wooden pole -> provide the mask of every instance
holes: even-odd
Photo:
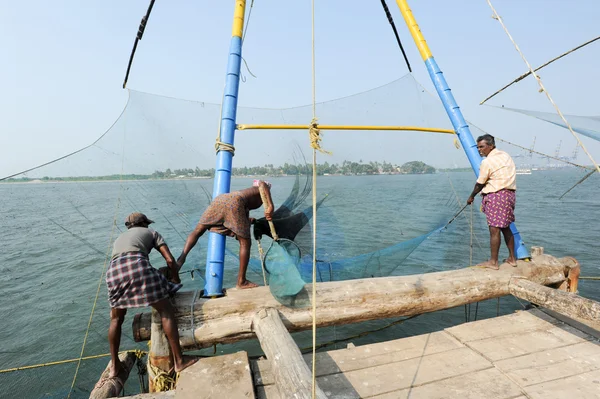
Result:
[[[577,295],[572,293],[546,287],[530,281],[518,278],[514,278],[510,280],[509,290],[512,295],[544,307],[566,316],[579,320],[595,323],[600,323],[600,303]]]
[[[270,361],[279,395],[283,398],[306,399],[312,398],[312,374],[299,349],[283,323],[277,310],[272,308],[261,309],[254,317],[252,326],[260,342],[261,347],[267,358]],[[327,395],[316,385],[316,399],[327,399]]]
[[[124,352],[119,354],[119,358],[121,362],[121,370],[116,378],[108,379],[109,376],[111,363],[110,360],[106,368],[103,372],[99,381],[90,394],[89,399],[102,399],[115,397],[119,396],[128,377],[137,359],[136,355],[131,352]]]
[[[515,275],[543,285],[554,285],[565,281],[569,268],[573,266],[573,258],[557,259],[547,254],[533,257],[531,262],[519,261],[519,267],[503,266],[499,271],[477,268],[471,268],[427,274],[317,283],[318,327],[348,324],[377,319],[416,315],[456,307],[466,304],[509,295],[509,282]],[[228,289],[226,296],[217,299],[197,298],[194,305],[194,330],[191,329],[190,310],[194,292],[180,292],[176,298],[175,304],[181,343],[184,348],[208,347],[218,343],[229,343],[256,337],[251,325],[255,314],[259,309],[270,307],[278,310],[288,331],[300,331],[312,328],[312,295],[306,287],[297,295],[294,303],[289,306],[283,305],[273,298],[267,286],[244,290]],[[141,339],[148,339],[137,332],[133,333]]]
[[[148,366],[149,386],[149,393],[162,391],[156,381],[157,376],[150,366],[156,367],[160,371],[168,374],[174,367],[173,357],[168,341],[162,327],[162,320],[160,314],[157,310],[152,309],[151,329],[151,341],[150,350],[148,358],[149,368]]]

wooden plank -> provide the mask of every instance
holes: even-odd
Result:
[[[262,309],[254,318],[253,327],[263,350],[271,367],[277,389],[282,397],[302,399],[312,399],[313,385],[312,373],[307,365],[299,349],[281,320],[277,309]],[[328,398],[315,381],[315,397],[321,399]]]
[[[235,399],[239,398],[250,399],[254,398],[254,392],[248,357],[246,351],[241,351],[236,353],[219,356],[204,358],[181,372],[178,380],[175,397],[177,399],[217,399],[230,398]]]
[[[466,345],[474,349],[490,360],[494,362],[501,360],[543,351],[584,342],[589,341],[589,336],[574,328],[566,325],[552,327],[546,330],[536,330],[523,333],[513,334],[475,341],[468,342]]]
[[[529,263],[521,262],[518,267],[504,267],[497,271],[476,268],[472,268],[410,276],[401,276],[317,283],[317,327],[354,323],[369,320],[414,315],[450,308],[465,304],[507,295],[510,277],[520,276],[544,285],[560,283],[565,280],[565,272],[573,262],[572,258],[558,259],[542,254]],[[283,305],[273,298],[268,287],[260,287],[249,290],[229,289],[225,297],[215,299],[199,298],[194,302],[194,331],[191,330],[191,301],[194,297],[193,291],[176,295],[177,316],[182,346],[187,347],[206,347],[218,343],[229,343],[255,337],[252,328],[252,319],[258,308],[272,307],[280,312],[284,324],[290,332],[310,329],[312,325],[312,299],[310,290],[304,289],[290,306]]]
[[[594,342],[585,342],[577,344],[549,350],[509,359],[502,360],[495,363],[495,366],[503,371],[511,378],[520,385],[525,387],[592,371],[600,369],[600,346]],[[600,385],[598,388],[600,395]]]
[[[175,396],[176,391],[172,390],[172,391],[161,392],[153,393],[139,394],[131,396],[124,397],[124,399],[173,399]]]
[[[600,395],[600,370],[596,370],[590,372],[547,382],[525,388],[528,398],[535,399],[562,399],[566,398],[589,399],[597,399]]]
[[[523,333],[536,330],[546,330],[558,324],[558,321],[541,311],[536,309],[528,311],[519,311],[510,315],[482,320],[463,324],[445,329],[449,333],[464,343],[506,335]]]
[[[317,353],[317,376],[321,376],[378,366],[447,351],[463,347],[461,343],[444,331],[438,332],[362,346]],[[260,385],[268,385],[274,383],[270,365],[266,360],[253,362],[252,367],[255,384]],[[312,355],[304,355],[305,362],[311,367]]]
[[[591,322],[596,322],[600,321],[600,303],[577,295],[573,293],[549,288],[533,282],[519,278],[512,278],[510,282],[509,289],[511,294],[517,297],[542,306],[564,315],[575,318]]]
[[[497,369],[492,368],[454,377],[447,379],[384,394],[372,397],[374,399],[444,399],[449,398],[472,399],[513,399],[517,396],[522,393],[520,387],[505,376]]]
[[[452,377],[490,368],[492,367],[491,363],[467,347],[454,350],[374,367],[319,377],[319,386],[328,394],[329,398],[342,398],[369,397],[403,389]]]

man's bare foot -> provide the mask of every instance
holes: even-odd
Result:
[[[176,372],[180,372],[190,366],[197,362],[200,359],[197,357],[184,355],[181,360],[177,365],[176,363],[174,368]]]
[[[499,270],[499,266],[497,263],[490,260],[487,261],[476,265],[478,267],[487,268],[495,270]]]
[[[245,282],[239,283],[238,281],[237,288],[241,289],[245,289],[258,287],[258,285],[248,280],[243,281]]]
[[[117,361],[116,364],[113,362],[111,362],[111,364],[109,374],[109,378],[116,378],[121,370],[121,365],[120,361]]]
[[[503,260],[503,263],[507,263],[512,266],[515,267],[517,266],[517,260],[514,258],[508,258]]]

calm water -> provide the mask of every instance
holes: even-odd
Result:
[[[208,203],[206,192],[212,191],[212,180],[80,183],[0,184],[3,206],[0,215],[0,240],[3,249],[0,253],[0,312],[3,322],[0,326],[2,369],[79,357],[108,247],[121,228],[124,217],[133,210],[143,211],[157,222],[152,226],[164,236],[176,257],[187,235]],[[455,213],[471,191],[474,181],[473,173],[453,173],[422,176],[389,176],[323,177],[319,179],[319,194],[330,194],[319,214],[319,254],[332,260],[355,256],[391,246],[428,232]],[[583,175],[576,170],[554,170],[518,176],[517,225],[528,247],[537,244],[556,257],[574,256],[581,262],[583,276],[600,276],[599,251],[598,247],[600,204],[597,175],[592,177],[561,200],[557,198]],[[469,208],[444,231],[433,235],[415,250],[393,274],[411,274],[461,268],[485,260],[489,253],[488,235],[483,214]],[[0,375],[0,397],[17,398],[65,397],[75,374],[76,363]],[[416,318],[378,333],[350,340],[358,344],[403,337],[441,329],[465,322],[465,308],[461,307]],[[107,353],[108,307],[105,286],[102,280],[100,294],[87,342],[84,356]],[[87,397],[108,359],[82,361],[72,397]],[[389,320],[319,330],[318,341],[325,342],[343,338],[386,325]],[[293,177],[272,178],[275,206],[284,200],[293,185]],[[204,268],[207,237],[202,237],[183,269]],[[580,294],[600,301],[600,281],[580,281]],[[130,324],[135,312],[129,313],[124,330],[121,349],[148,348],[132,341]],[[256,342],[216,347],[219,354],[242,348],[254,355],[261,354]],[[193,281],[189,273],[182,275],[185,291],[203,287],[202,273],[196,273]],[[497,300],[479,305],[477,318],[496,316]],[[225,286],[232,286],[236,276],[237,260],[228,256]],[[513,297],[500,300],[500,313],[508,313],[522,307]],[[137,393],[140,387],[133,371],[125,391],[129,394]],[[310,333],[300,333],[295,335],[301,347],[310,345]],[[248,186],[252,179],[233,179],[232,190]],[[152,263],[159,268],[165,262],[153,253]],[[248,277],[257,282],[263,281],[259,274],[250,270]],[[237,254],[237,242],[230,240],[227,247]],[[471,308],[471,320],[476,315],[474,304]],[[344,347],[346,341],[327,348]],[[118,229],[111,228],[116,215]],[[210,356],[212,350],[200,352]],[[500,256],[507,256],[502,247]],[[473,223],[472,235],[469,220]]]

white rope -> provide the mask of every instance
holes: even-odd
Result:
[[[600,173],[600,167],[587,150],[577,134],[573,130],[570,124],[566,119],[559,108],[553,100],[550,94],[546,89],[543,84],[540,77],[537,75],[535,71],[529,63],[507,29],[501,18],[493,6],[490,0],[486,0],[488,4],[494,13],[493,18],[497,20],[501,25],[503,29],[513,44],[530,71],[539,84],[541,91],[543,91],[548,99],[554,107],[556,111],[577,141],[579,146],[582,148],[594,165],[597,171]]]
[[[317,236],[316,232],[317,224],[316,190],[317,180],[316,160],[317,156],[317,149],[313,146],[313,180],[312,184],[313,228],[313,257],[312,280],[312,399],[316,399],[316,252]],[[312,62],[312,100],[313,122],[316,123],[316,82],[315,59],[315,0],[312,0],[311,18]]]

